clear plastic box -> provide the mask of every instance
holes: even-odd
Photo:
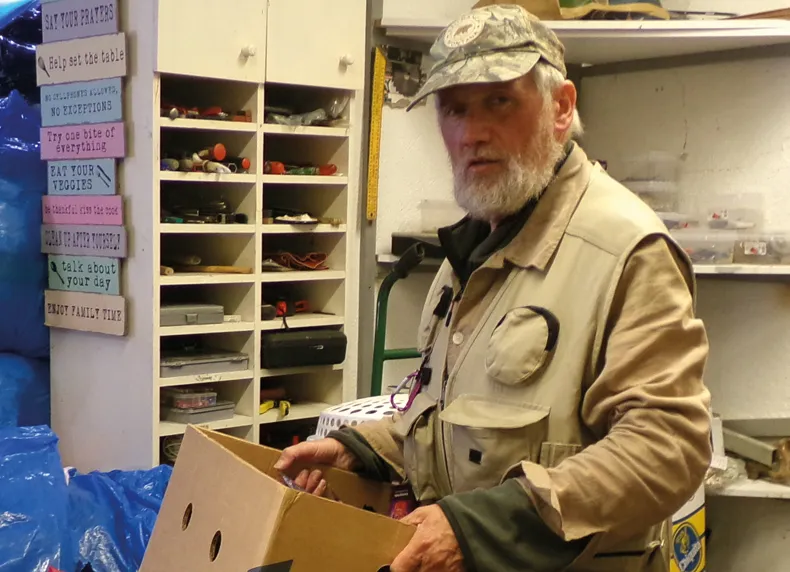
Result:
[[[763,195],[755,193],[747,193],[745,194],[721,194],[709,196],[704,196],[699,198],[701,216],[709,228],[719,230],[732,230],[743,231],[758,228],[762,225],[764,217]]]
[[[682,159],[680,155],[662,151],[652,151],[641,155],[637,155],[621,161],[617,169],[620,181],[651,181],[676,182],[679,178]]]
[[[224,420],[233,418],[235,406],[234,402],[217,402],[216,405],[202,408],[180,409],[169,407],[163,407],[161,410],[161,419],[166,421],[189,424],[198,424]]]
[[[441,228],[452,225],[458,222],[466,216],[466,212],[452,200],[424,200],[420,202],[419,207],[421,218],[421,231],[427,233],[436,233]]]
[[[673,213],[678,210],[679,198],[679,192],[678,185],[672,181],[627,180],[622,183],[639,197],[656,212],[665,213]]]
[[[694,264],[732,264],[735,246],[738,237],[737,233],[726,231],[718,231],[706,229],[683,229],[670,232],[676,241],[686,252]]]
[[[740,264],[764,264],[769,265],[790,264],[790,232],[782,231],[759,231],[739,235],[735,244],[733,262]]]
[[[186,409],[211,407],[217,405],[217,393],[207,388],[192,389],[180,388],[169,388],[162,390],[162,396],[165,405],[177,409]]]

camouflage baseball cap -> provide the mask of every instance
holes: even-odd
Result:
[[[431,55],[436,62],[431,70],[425,83],[409,105],[407,110],[429,95],[445,88],[457,85],[511,81],[526,74],[542,59],[566,76],[564,57],[564,47],[554,32],[537,18],[519,5],[498,4],[475,9],[459,18],[445,28],[431,48]]]

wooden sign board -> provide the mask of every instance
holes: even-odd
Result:
[[[48,289],[114,295],[120,295],[120,264],[118,259],[99,257],[49,255],[48,260]]]
[[[48,176],[47,194],[52,195],[111,195],[116,193],[116,163],[114,159],[94,159],[92,160],[62,161],[49,162],[47,166]]]
[[[124,298],[119,296],[111,296],[89,293],[45,290],[45,324],[51,327],[121,336],[125,335],[126,325],[126,303]]]
[[[41,226],[42,242],[42,252],[46,254],[58,254],[82,256],[94,256],[116,258],[125,258],[127,254],[127,236],[125,227],[106,226],[57,225],[46,224]]]
[[[38,86],[65,83],[78,82],[117,77],[127,76],[126,38],[124,33],[98,36],[67,41],[42,44],[36,46],[36,77]]]
[[[113,195],[109,196],[42,196],[42,205],[43,223],[48,224],[79,225],[100,225],[123,226],[123,200],[121,196]]]
[[[122,78],[111,78],[86,82],[42,86],[40,91],[41,97],[42,127],[48,127],[57,126],[117,122],[123,120],[122,107]]]
[[[75,125],[41,128],[41,160],[49,160],[115,158],[123,158],[125,154],[125,131],[123,122],[89,125]]]
[[[43,3],[41,8],[42,16],[42,34],[44,43],[54,42],[117,33],[119,28],[117,0],[62,0],[55,3]]]

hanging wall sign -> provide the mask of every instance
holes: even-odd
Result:
[[[102,225],[119,226],[123,225],[123,198],[118,195],[110,196],[42,196],[42,205],[43,223],[48,224],[81,225]]]
[[[116,164],[114,159],[96,159],[92,160],[68,161],[49,162],[47,167],[48,175],[48,183],[47,194],[52,195],[111,195],[116,193]]]
[[[116,226],[51,225],[46,224],[42,226],[42,252],[46,254],[55,254],[95,256],[115,258],[125,258],[127,254],[127,237],[125,227]]]
[[[90,125],[70,125],[58,127],[47,127],[41,128],[41,160],[82,159],[109,158],[121,158],[125,156],[125,131],[123,122]]]
[[[42,127],[56,126],[116,122],[122,121],[122,95],[121,78],[112,78],[86,82],[41,86],[41,99]]]
[[[49,255],[48,260],[48,285],[51,290],[61,290],[113,295],[120,294],[119,260],[110,258],[77,256]]]
[[[114,335],[124,336],[126,327],[126,303],[124,297],[77,292],[45,290],[45,325],[52,327]]]
[[[118,34],[98,36],[61,42],[46,43],[36,46],[36,70],[37,84],[38,86],[127,76],[126,40],[124,32]]]
[[[45,43],[117,33],[119,28],[117,4],[117,0],[61,0],[55,3],[43,3],[41,10],[42,14],[42,28],[43,42]]]

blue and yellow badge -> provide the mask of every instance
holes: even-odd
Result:
[[[680,572],[703,572],[705,568],[705,557],[704,542],[701,533],[697,531],[692,523],[693,517],[676,526],[673,537],[673,570]],[[705,511],[700,511],[703,515]]]

